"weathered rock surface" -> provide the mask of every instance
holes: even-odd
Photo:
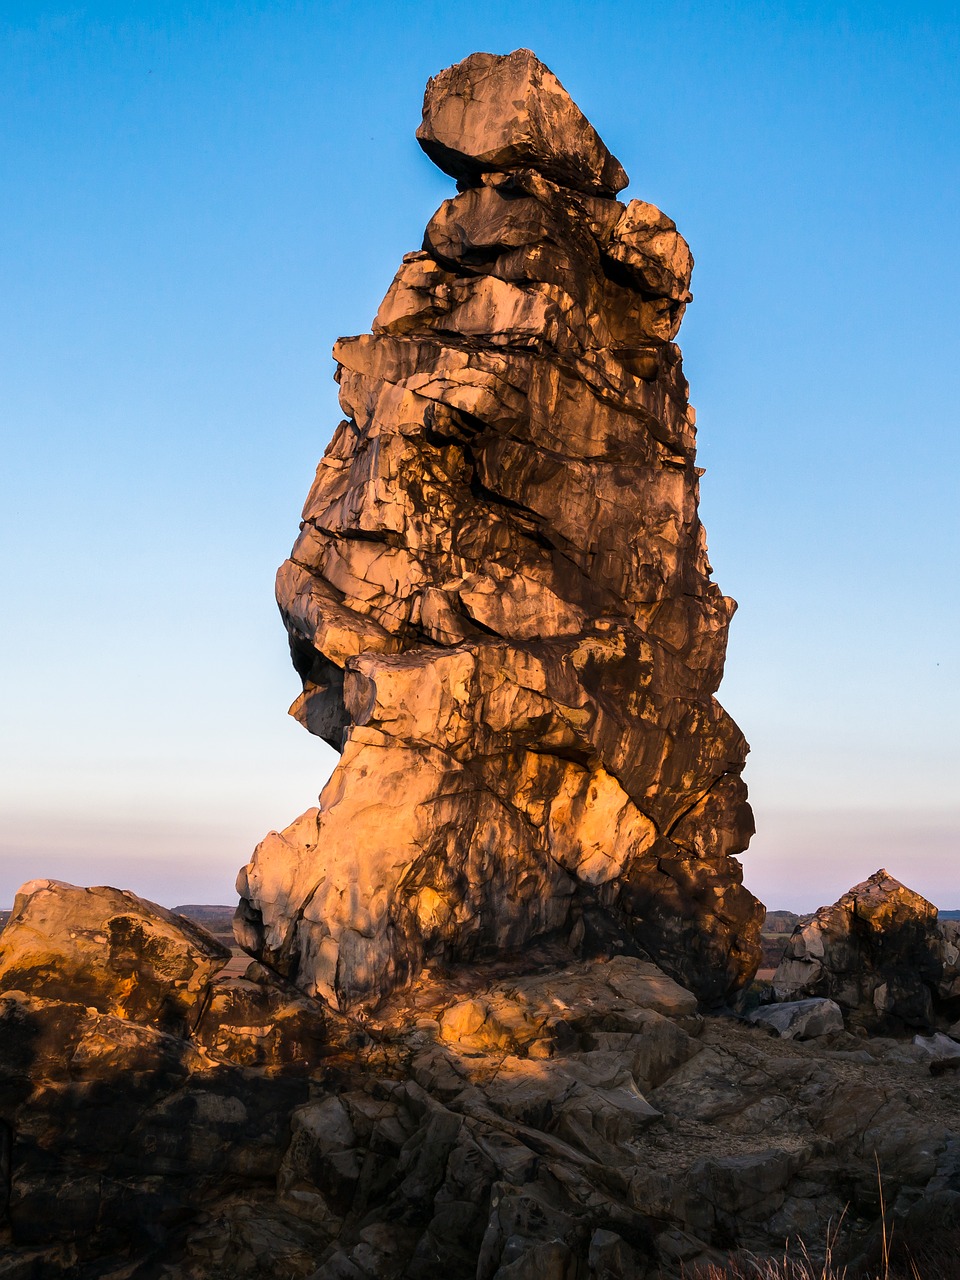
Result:
[[[953,1068],[960,1067],[960,1044],[951,1036],[939,1032],[927,1037],[918,1035],[914,1037],[913,1044],[930,1058],[932,1070],[948,1065]]]
[[[0,937],[0,990],[42,991],[44,998],[95,1007],[102,1014],[153,1022],[172,1031],[193,1027],[210,983],[230,958],[229,950],[187,919],[127,892],[106,887],[80,888],[57,881],[36,880],[24,885],[17,895],[11,917]]]
[[[628,183],[627,175],[550,70],[529,50],[520,49],[505,57],[477,52],[429,81],[424,97],[423,120],[416,133],[422,147],[438,166],[468,185],[478,185],[485,173],[509,171],[530,166],[561,185],[589,194],[612,197]]]
[[[503,60],[480,54],[430,83],[421,138],[465,188],[430,221],[423,251],[407,257],[369,335],[338,347],[345,421],[320,465],[295,553],[279,574],[279,597],[304,689],[294,713],[344,753],[318,807],[264,841],[242,876],[238,934],[259,959],[235,975],[224,948],[203,929],[130,893],[38,881],[24,887],[0,944],[0,1277],[129,1280],[672,1280],[735,1249],[777,1255],[799,1239],[814,1255],[833,1229],[836,1257],[861,1256],[877,1233],[879,1163],[890,1225],[943,1225],[960,1213],[960,1077],[947,1036],[915,1044],[847,1034],[828,999],[778,1007],[787,1039],[700,1010],[743,982],[756,964],[760,906],[742,889],[736,857],[753,827],[740,774],[747,745],[715,701],[731,607],[712,584],[697,509],[693,422],[674,338],[688,295],[691,258],[673,223],[649,204],[615,202],[624,175],[549,72],[523,50]],[[872,1004],[898,998],[903,955],[888,939],[930,938],[930,905],[885,880],[856,899],[845,937],[868,927]],[[957,935],[940,930],[937,1000],[952,1000]],[[827,920],[808,954],[833,955]]]
[[[747,1015],[747,1020],[754,1024],[767,1027],[784,1038],[802,1040],[844,1031],[844,1023],[841,1008],[832,1000],[821,998],[812,998],[803,1000],[782,1002],[764,1006],[753,1011]]]
[[[648,962],[630,956],[584,962],[556,943],[532,947],[512,959],[427,970],[363,1021],[336,1015],[254,963],[246,979],[208,977],[197,1027],[172,1033],[135,1006],[126,1018],[102,1010],[117,984],[104,967],[84,990],[89,1003],[48,997],[44,970],[17,962],[18,946],[32,946],[23,928],[4,944],[4,960],[22,988],[0,993],[0,1273],[7,1276],[187,1280],[517,1280],[669,1280],[740,1248],[779,1256],[785,1241],[803,1240],[814,1253],[841,1220],[836,1256],[858,1256],[869,1246],[879,1215],[875,1160],[879,1158],[890,1226],[940,1228],[960,1206],[960,1073],[935,1074],[924,1046],[839,1033],[802,1042],[773,1038],[734,1019],[701,1017],[695,996]],[[63,929],[48,928],[47,940],[73,971],[81,969],[88,939],[69,927],[67,909],[78,891],[49,884],[20,901],[27,917],[32,896]],[[126,917],[149,933],[154,909],[124,894]],[[207,954],[208,942],[183,925],[177,951]],[[89,918],[113,910],[108,892],[90,891]],[[278,1040],[264,1034],[270,1020],[289,1031]]]
[[[960,1012],[960,926],[956,920],[938,921],[937,908],[881,869],[866,881],[853,887],[832,906],[823,908],[794,931],[772,981],[777,999],[792,1000],[801,996],[823,996],[836,1001],[852,1023],[874,1029],[928,1028],[938,1021],[947,1026]]]
[[[177,1249],[183,1224],[196,1222],[206,1200],[229,1198],[237,1185],[252,1193],[275,1178],[284,1149],[291,1110],[311,1096],[308,1078],[337,1043],[336,1019],[320,1004],[254,963],[244,979],[221,976],[230,953],[201,927],[129,892],[108,888],[85,889],[40,879],[23,886],[0,940],[0,1272],[12,1276],[102,1276]]]
[[[613,199],[627,177],[550,72],[522,49],[504,58],[478,53],[429,82],[420,142],[465,188],[429,221],[421,251],[407,254],[367,336],[341,339],[335,350],[344,420],[323,457],[306,503],[300,537],[278,577],[278,599],[304,689],[291,713],[343,753],[317,807],[264,840],[239,878],[238,939],[252,954],[341,1009],[368,1006],[417,975],[425,960],[488,957],[543,937],[566,938],[585,955],[618,949],[653,959],[708,1004],[720,1002],[757,969],[762,908],[743,887],[737,860],[754,828],[741,773],[748,744],[716,701],[733,603],[714,585],[699,518],[694,419],[674,338],[688,300],[692,258],[674,223],[651,204]]]

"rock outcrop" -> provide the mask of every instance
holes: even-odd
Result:
[[[337,1039],[335,1014],[255,961],[248,964],[243,974],[224,972],[232,953],[198,924],[128,891],[105,887],[82,888],[54,880],[34,880],[19,890],[11,917],[0,936],[0,993],[48,1010],[59,1008],[80,1011],[100,1037],[105,1028],[149,1027],[157,1045],[179,1039],[189,1043],[193,1058],[294,1073],[315,1069]],[[135,1038],[148,1062],[150,1037]]]
[[[674,338],[690,296],[691,254],[672,221],[648,202],[615,200],[627,177],[550,71],[526,50],[503,57],[477,53],[429,82],[418,136],[425,150],[461,187],[429,221],[421,251],[407,254],[367,336],[342,339],[335,347],[343,420],[318,467],[296,546],[278,576],[278,599],[304,689],[291,713],[343,754],[316,807],[261,843],[239,880],[238,941],[255,956],[341,1009],[373,1004],[435,957],[468,961],[558,936],[584,955],[617,951],[650,957],[711,1005],[748,980],[758,966],[761,905],[743,888],[737,860],[754,829],[741,774],[748,744],[715,699],[733,604],[713,583],[698,508],[694,419]]]
[[[95,1007],[102,1014],[152,1023],[174,1032],[194,1027],[211,983],[230,958],[230,951],[192,922],[127,891],[107,887],[81,888],[58,881],[36,880],[25,884],[18,892],[10,918],[0,938],[0,989],[41,991],[46,999]]]
[[[650,963],[630,956],[580,962],[556,944],[532,944],[520,958],[425,971],[362,1022],[331,1011],[253,962],[243,978],[204,969],[218,949],[202,932],[133,896],[43,883],[20,897],[14,931],[0,940],[0,1275],[53,1279],[272,1280],[675,1280],[743,1248],[766,1258],[801,1240],[815,1258],[832,1232],[836,1259],[863,1257],[878,1229],[877,1159],[890,1228],[941,1234],[960,1207],[960,1078],[947,1045],[859,1038],[841,1030],[812,1039],[780,1039],[729,1017],[701,1017],[696,997]],[[116,919],[125,933],[162,934],[164,953],[199,996],[186,1019],[170,1022],[160,1003],[127,999],[157,974],[157,951],[145,956],[144,969],[99,965],[52,995],[51,973],[83,974],[97,933],[69,924],[79,905],[108,949]]]
[[[275,1179],[288,1138],[290,1113],[311,1098],[310,1077],[339,1042],[336,1016],[253,961],[243,977],[223,974],[231,954],[199,926],[129,892],[39,880],[23,886],[0,940],[0,1274],[16,1278],[131,1276],[157,1256],[177,1257],[187,1224],[202,1233],[204,1209],[242,1189],[252,1199]]]
[[[772,980],[776,999],[791,1001],[804,996],[824,996],[836,1001],[851,1022],[875,1030],[900,1030],[906,1027],[930,1027],[938,1020],[947,1025],[960,1015],[960,921],[939,921],[936,907],[882,870],[848,891],[832,906],[823,908],[795,930]]]
[[[428,85],[421,141],[464,189],[430,221],[423,252],[407,257],[369,335],[338,347],[343,402],[349,415],[320,465],[295,553],[279,574],[279,597],[304,690],[294,714],[344,753],[319,806],[263,842],[242,876],[238,934],[257,959],[240,963],[202,927],[125,891],[35,881],[23,887],[0,941],[0,1277],[120,1280],[675,1280],[748,1249],[757,1265],[796,1242],[815,1260],[827,1240],[852,1271],[878,1241],[882,1202],[899,1239],[960,1228],[960,1030],[908,1042],[849,1033],[832,998],[769,1006],[746,1018],[703,1012],[753,972],[761,908],[742,887],[736,858],[753,828],[740,773],[747,744],[714,700],[732,605],[712,585],[696,508],[693,424],[673,337],[689,295],[690,254],[672,223],[651,206],[614,200],[626,176],[547,69],[523,50],[504,59],[477,54]],[[903,976],[912,972],[944,1015],[957,995],[957,937],[924,901],[881,873],[795,934],[779,989],[802,995],[822,981],[850,1015],[868,1002],[899,1027],[924,1000]]]

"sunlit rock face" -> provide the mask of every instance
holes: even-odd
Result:
[[[207,999],[208,988],[229,959],[230,951],[185,918],[125,891],[108,887],[82,888],[52,879],[31,880],[19,890],[10,919],[0,937],[0,991],[14,990],[40,995],[46,1000],[78,1004],[118,1018],[152,1023],[167,1032],[180,1033],[193,1027]]]
[[[762,908],[743,887],[737,860],[754,829],[741,775],[748,744],[716,700],[733,604],[712,581],[698,503],[694,421],[675,337],[688,301],[692,256],[672,221],[649,203],[615,199],[627,176],[550,71],[525,49],[503,57],[477,53],[429,82],[418,139],[461,188],[429,221],[421,250],[405,256],[368,335],[342,339],[335,347],[343,420],[318,467],[293,552],[278,574],[278,599],[304,689],[291,714],[343,753],[315,808],[264,840],[239,878],[238,936],[245,948],[313,993],[344,1007],[375,1001],[435,956],[457,961],[520,947],[539,935],[563,937],[575,951],[617,950],[650,956],[707,1002],[717,1002],[754,974]]]

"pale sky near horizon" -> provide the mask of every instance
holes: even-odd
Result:
[[[271,592],[274,570],[289,550],[314,467],[339,419],[329,350],[337,336],[366,330],[404,252],[418,248],[425,223],[454,185],[424,158],[414,140],[425,79],[475,49],[533,48],[556,72],[632,177],[626,194],[655,202],[675,219],[694,250],[694,299],[679,337],[698,418],[704,518],[717,582],[739,601],[720,698],[753,744],[747,774],[759,832],[744,859],[746,883],[771,907],[814,909],[881,866],[946,909],[960,907],[960,723],[957,470],[960,415],[960,24],[954,4],[575,4],[179,3],[37,3],[0,5],[0,429],[0,578],[3,729],[0,760],[0,907],[30,877],[119,884],[165,903],[234,901],[233,878],[259,838],[315,802],[334,755],[284,714],[299,689]]]

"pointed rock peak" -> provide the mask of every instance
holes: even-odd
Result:
[[[851,888],[848,892],[853,895],[862,895],[878,892],[889,892],[901,890],[910,893],[914,893],[886,869],[881,868],[866,880]]]
[[[920,894],[907,887],[882,867],[866,880],[854,886],[842,897],[837,905],[846,905],[859,919],[869,921],[874,928],[887,927],[894,918],[925,920],[937,916],[937,908]]]
[[[429,80],[425,91],[422,122],[416,134],[422,148],[439,167],[467,185],[476,185],[483,173],[531,167],[559,184],[590,195],[613,196],[628,184],[627,175],[553,73],[530,50],[520,49],[505,55],[475,53]]]

